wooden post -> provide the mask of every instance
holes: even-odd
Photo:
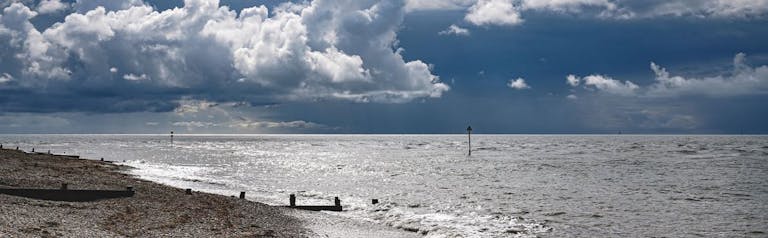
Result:
[[[31,152],[35,153],[33,152],[35,152],[35,148],[33,147]]]
[[[102,158],[99,160],[103,162],[104,160],[104,158]]]
[[[341,206],[341,202],[339,198],[337,197],[334,198],[334,203],[336,207],[340,207]]]
[[[239,198],[241,199],[245,199],[245,192],[240,192],[240,194]]]
[[[468,136],[468,156],[471,156],[471,134],[472,130],[471,126],[468,126],[466,130],[467,130]]]
[[[172,130],[170,133],[170,139],[172,145],[173,143],[174,133]]]
[[[294,194],[290,194],[289,199],[290,208],[291,207],[295,207],[296,205],[296,198]]]
[[[372,204],[374,205],[379,203],[379,200],[377,199],[372,199]]]
[[[192,189],[188,189],[190,188],[186,189],[186,193],[187,195],[191,195],[192,193]]]
[[[62,183],[61,186],[61,190],[67,190],[68,188],[68,184],[66,183]]]
[[[49,149],[47,153],[50,155],[51,153],[51,151]]]

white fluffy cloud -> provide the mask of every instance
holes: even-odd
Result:
[[[518,79],[510,80],[508,81],[507,86],[513,89],[517,90],[530,89],[531,87],[527,84],[523,78],[516,78]]]
[[[580,83],[580,78],[574,75],[568,75],[566,78],[566,83],[573,87],[578,86]]]
[[[746,54],[740,53],[733,58],[733,68],[731,72],[726,72],[721,75],[709,77],[693,77],[673,76],[664,68],[652,62],[650,66],[655,75],[654,83],[645,87],[641,87],[629,81],[622,82],[603,75],[592,75],[582,78],[572,75],[566,76],[566,82],[574,88],[583,82],[585,88],[620,95],[629,96],[633,95],[647,97],[672,97],[696,95],[700,96],[719,97],[768,94],[768,66],[752,67],[746,63]]]
[[[610,77],[602,75],[591,75],[581,78],[574,75],[568,75],[566,78],[568,83],[573,86],[576,86],[583,82],[584,87],[588,89],[592,89],[612,94],[629,96],[630,95],[634,95],[639,86],[629,81],[622,82],[614,79]]]
[[[405,13],[405,1],[317,0],[303,4],[286,4],[271,10],[263,6],[242,9],[239,13],[219,4],[218,0],[184,0],[184,7],[158,11],[138,0],[125,1],[79,0],[72,5],[77,12],[67,16],[63,22],[39,31],[29,21],[38,13],[21,3],[14,3],[5,8],[0,19],[0,47],[11,50],[0,52],[0,73],[18,80],[17,89],[44,87],[82,88],[131,97],[150,97],[162,92],[179,93],[173,100],[183,96],[211,97],[215,100],[283,101],[329,99],[350,100],[362,102],[407,102],[417,98],[439,97],[450,88],[432,74],[429,65],[419,60],[405,61],[397,46],[397,33]]]
[[[469,8],[465,20],[478,26],[489,25],[516,25],[523,22],[519,11],[511,0],[479,0]]]
[[[437,34],[442,35],[450,35],[465,36],[469,36],[470,34],[469,30],[464,28],[462,28],[454,24],[451,24],[447,29],[442,31]]]
[[[59,0],[42,0],[38,5],[37,9],[36,10],[38,13],[45,14],[58,12],[64,10],[68,8],[68,4],[60,2]]]

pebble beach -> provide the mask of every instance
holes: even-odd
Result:
[[[0,237],[217,237],[374,237],[383,235],[387,237],[416,237],[415,234],[379,225],[350,220],[318,212],[299,211],[280,207],[275,207],[234,197],[198,192],[187,194],[185,190],[138,179],[123,172],[131,168],[106,161],[79,159],[52,155],[28,153],[18,150],[0,149],[0,188],[32,188],[53,189],[60,188],[62,183],[67,183],[69,189],[90,189],[119,190],[131,187],[136,193],[133,197],[98,200],[90,202],[68,202],[43,200],[0,194]]]

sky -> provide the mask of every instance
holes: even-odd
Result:
[[[282,133],[461,133],[470,124],[476,133],[543,134],[768,134],[768,8],[768,0],[325,0],[299,1],[249,0],[0,0],[0,133]]]

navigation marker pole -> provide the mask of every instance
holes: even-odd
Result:
[[[468,136],[468,156],[471,156],[471,135],[472,127],[470,126],[468,126],[466,130],[467,130]]]
[[[172,145],[173,143],[174,133],[172,130],[170,133],[170,141]]]

